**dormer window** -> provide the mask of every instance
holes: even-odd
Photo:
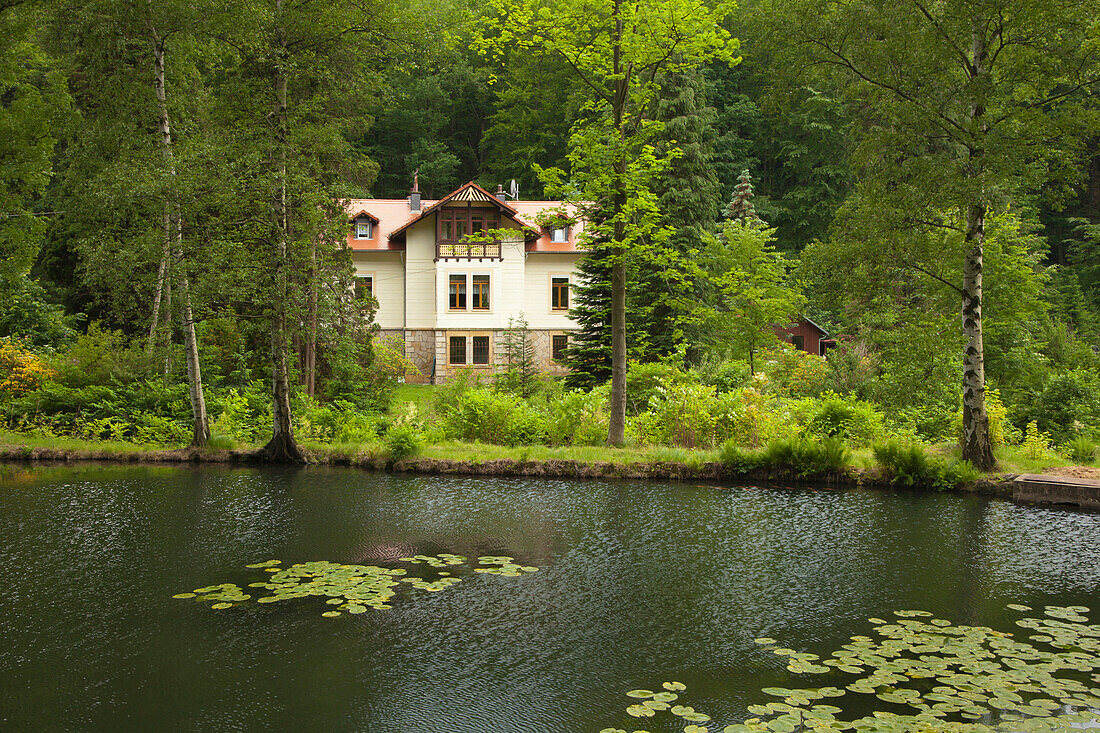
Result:
[[[555,227],[551,229],[550,238],[551,242],[560,243],[564,243],[568,241],[568,227]]]
[[[370,239],[373,235],[373,221],[366,219],[358,219],[355,224],[355,239]]]

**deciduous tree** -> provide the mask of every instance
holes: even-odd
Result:
[[[652,179],[668,166],[654,154],[652,142],[657,126],[647,123],[644,116],[657,90],[656,80],[660,73],[684,71],[716,58],[732,62],[738,44],[721,25],[734,5],[727,0],[712,5],[696,0],[491,0],[497,15],[491,19],[478,47],[498,54],[507,47],[561,58],[587,89],[586,116],[576,124],[570,143],[570,178],[567,186],[564,172],[546,172],[547,189],[606,208],[608,217],[586,228],[591,237],[606,235],[611,251],[611,399],[608,444],[620,445],[624,440],[626,400],[625,387],[627,363],[626,310],[627,259],[633,247],[652,238],[659,223],[659,208],[651,187]]]

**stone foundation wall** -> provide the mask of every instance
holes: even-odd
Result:
[[[406,373],[406,382],[412,384],[426,384],[431,382],[436,352],[435,348],[436,334],[435,330],[404,330],[405,350],[405,357],[416,367],[417,372]]]
[[[422,376],[416,381],[406,376],[406,382],[444,384],[452,379],[461,368],[470,369],[473,373],[489,377],[506,369],[505,349],[506,330],[480,331],[476,330],[452,330],[439,329],[432,331],[406,331],[406,356],[421,369]],[[462,334],[490,335],[492,342],[490,364],[481,366],[453,366],[448,363],[448,336]],[[534,351],[536,368],[540,371],[555,376],[562,376],[568,372],[565,367],[552,360],[552,336],[568,333],[560,330],[542,330],[532,329],[528,335]],[[434,358],[435,374],[433,380],[431,364]]]

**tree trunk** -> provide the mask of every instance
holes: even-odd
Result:
[[[625,232],[623,213],[625,208],[626,162],[621,148],[628,81],[622,72],[621,49],[623,27],[619,0],[614,1],[615,30],[613,56],[613,64],[615,76],[615,94],[613,107],[615,130],[620,147],[615,165],[615,191],[613,207],[614,226],[613,257],[611,271],[611,334],[612,338],[610,412],[607,444],[613,446],[623,445],[625,434],[627,354],[626,347],[626,267],[624,246]]]
[[[185,346],[190,400],[193,413],[193,433],[191,445],[196,448],[205,445],[210,436],[209,425],[204,396],[196,335],[189,291],[189,280],[184,274],[181,279],[181,289],[182,299],[181,316]]]
[[[307,394],[311,397],[315,397],[316,387],[316,368],[318,317],[317,253],[317,244],[315,239],[312,244],[311,255],[309,317],[309,328],[305,350],[303,382]]]
[[[176,171],[170,121],[167,108],[165,78],[165,40],[158,35],[155,29],[151,29],[154,55],[154,86],[157,100],[158,116],[158,129],[170,179],[166,216],[166,235],[165,250],[166,260],[174,260],[180,273],[181,307],[181,321],[184,337],[190,401],[193,415],[193,435],[191,445],[198,448],[205,444],[209,437],[209,427],[202,382],[188,276],[182,266],[182,226],[181,209],[175,184]],[[158,300],[161,286],[158,281]]]
[[[271,439],[261,451],[271,462],[302,463],[305,459],[294,439],[293,434],[288,363],[287,325],[289,220],[287,201],[287,148],[288,142],[286,49],[280,28],[277,24],[276,59],[273,74],[275,100],[272,114],[277,155],[276,190],[273,204],[275,223],[275,287],[271,333],[272,361],[273,434]],[[283,0],[276,0],[276,13],[281,16]],[[283,22],[280,16],[275,23]]]
[[[962,457],[981,471],[990,471],[996,464],[989,434],[989,424],[985,401],[984,348],[982,328],[982,280],[984,248],[986,205],[975,202],[967,208],[966,251],[963,272],[962,313],[962,329],[965,338],[963,380],[963,420]],[[971,124],[980,142],[970,149],[968,156],[970,175],[977,176],[982,172],[983,145],[989,128],[984,118],[985,106],[979,98],[971,107]],[[976,23],[972,38],[970,75],[976,82],[987,73],[985,31]]]
[[[964,349],[963,394],[963,424],[962,457],[984,472],[990,470],[996,465],[989,435],[989,424],[985,401],[984,348],[982,328],[982,281],[985,207],[980,205],[972,205],[968,211],[968,223],[966,239],[968,247],[965,257],[962,302],[962,325],[966,343]]]
[[[171,235],[170,216],[167,206],[164,215],[164,231],[162,256],[159,264],[153,304],[151,322],[147,344],[146,351],[150,353],[156,344],[156,339],[160,321],[161,305],[166,283],[171,247]]]

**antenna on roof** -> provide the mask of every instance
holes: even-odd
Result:
[[[516,180],[512,179],[510,183],[509,193],[510,197],[514,200],[518,200],[519,194],[519,189]]]

